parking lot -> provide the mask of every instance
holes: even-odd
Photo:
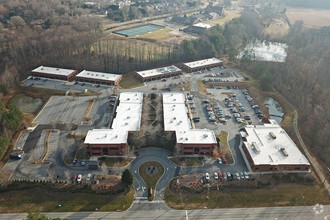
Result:
[[[89,91],[100,91],[108,88],[111,86],[104,85],[100,85],[89,83],[75,82],[71,82],[60,80],[51,79],[38,77],[27,77],[29,78],[23,81],[24,86],[31,87],[43,88],[57,90],[68,91],[73,90],[71,91],[84,92],[86,88]]]
[[[42,110],[35,119],[32,123],[41,124],[46,124],[63,122],[64,123],[77,123],[81,122],[86,111],[86,110],[90,103],[89,100],[93,97],[87,96],[82,96],[73,98],[69,96],[68,97],[64,96],[53,96]]]

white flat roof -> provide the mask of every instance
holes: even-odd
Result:
[[[166,104],[184,104],[185,102],[185,97],[183,93],[173,92],[169,92],[167,93],[163,93],[163,103]]]
[[[182,70],[173,65],[171,66],[163,67],[155,69],[153,69],[142,71],[136,72],[142,77],[149,77],[159,75],[165,75],[169,73],[177,72]]]
[[[77,77],[88,78],[103,80],[114,81],[119,80],[117,79],[121,77],[121,75],[115,74],[106,73],[90,71],[83,70],[83,71],[76,75]]]
[[[167,131],[178,131],[182,130],[186,131],[190,129],[191,128],[191,124],[189,119],[187,115],[188,110],[185,104],[163,104],[164,122],[164,130]]]
[[[137,92],[126,92],[120,93],[119,100],[119,104],[116,110],[117,114],[113,121],[112,125],[112,129],[95,129],[88,132],[84,144],[111,144],[126,143],[128,136],[128,131],[137,131],[140,129],[142,108],[143,97],[143,93]]]
[[[120,103],[135,103],[142,104],[143,98],[143,93],[139,92],[122,92],[124,93],[120,93],[120,95],[119,99]]]
[[[191,130],[183,131],[177,131],[176,133],[176,137],[177,143],[190,144],[198,143],[203,144],[212,144],[217,143],[215,136],[213,131],[208,129],[189,129]]]
[[[214,26],[212,24],[200,23],[196,23],[198,24],[194,24],[193,26],[203,28],[208,29]]]
[[[212,144],[217,143],[216,138],[213,131],[206,129],[192,129],[190,120],[187,115],[188,111],[187,107],[185,104],[185,97],[183,93],[174,93],[168,92],[170,93],[163,93],[163,102],[164,124],[164,131],[176,131],[176,142],[184,144]]]
[[[76,70],[68,69],[63,69],[51,67],[49,67],[41,66],[33,70],[32,71],[32,72],[36,72],[41,73],[57,75],[67,76],[71,74],[71,73],[75,71]]]
[[[248,125],[245,127],[246,133],[246,137],[247,141],[244,141],[246,147],[253,160],[255,165],[310,165],[310,164],[304,155],[300,151],[292,140],[281,126],[277,124],[275,120],[270,120],[272,124],[256,125]],[[276,137],[275,139],[272,137]]]
[[[185,63],[183,64],[191,68],[201,67],[214,64],[221,63],[222,63],[222,61],[216,58],[211,58],[207,59],[201,60]]]
[[[113,129],[125,131],[138,131],[140,128],[141,120],[142,104],[138,103],[120,103],[116,110],[117,114],[113,121],[112,126]]]
[[[108,143],[115,144],[122,144],[127,142],[128,132],[126,131],[110,129],[92,129],[94,130],[89,130],[85,139],[84,143],[87,144],[110,144]]]

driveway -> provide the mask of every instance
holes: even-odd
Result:
[[[173,162],[168,159],[169,152],[163,149],[144,149],[139,151],[139,156],[137,156],[135,160],[130,164],[129,168],[133,174],[134,178],[133,185],[136,191],[136,197],[139,199],[147,199],[147,189],[145,183],[139,174],[139,168],[142,163],[149,161],[154,161],[158,162],[164,166],[164,175],[160,179],[156,187],[156,193],[155,200],[162,200],[164,197],[164,191],[169,181],[174,177],[179,174],[179,169]]]

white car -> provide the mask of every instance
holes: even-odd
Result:
[[[89,181],[90,181],[92,175],[89,173],[87,176],[86,180]]]
[[[77,182],[81,182],[82,178],[82,176],[83,175],[79,174],[77,180]]]
[[[218,163],[221,164],[222,164],[222,159],[220,158],[218,158]]]
[[[219,178],[218,175],[219,174],[215,172],[214,174],[214,178],[217,179]]]
[[[210,178],[209,173],[206,173],[205,176],[206,180],[209,180]]]
[[[244,170],[244,175],[245,179],[249,179],[249,176],[247,172],[245,171]]]
[[[243,173],[244,172],[240,172],[241,179],[244,179],[245,177]]]

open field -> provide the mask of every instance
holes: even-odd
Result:
[[[264,28],[264,33],[269,36],[275,38],[283,36],[288,33],[288,32],[290,28],[287,22],[283,21],[284,20],[275,19],[265,30]]]
[[[302,20],[304,24],[304,27],[309,28],[319,28],[325,26],[330,26],[330,10],[311,9],[297,8],[288,8],[286,14],[289,20],[292,25],[298,20]]]
[[[174,36],[170,33],[171,31],[171,30],[167,28],[163,28],[163,29],[156,30],[151,32],[139,35],[133,36],[132,38],[144,39],[148,39],[156,41],[163,41],[168,39],[169,38],[173,37]]]
[[[42,212],[60,212],[71,211],[75,212],[80,211],[95,211],[96,208],[100,211],[110,211],[125,210],[129,208],[133,201],[134,197],[134,191],[132,187],[125,196],[124,193],[113,195],[101,195],[89,193],[54,192],[42,188],[37,187],[35,188],[29,188],[25,190],[2,192],[0,194],[0,213],[21,212],[37,211]]]
[[[206,21],[202,23],[206,23],[215,25],[220,24],[218,25],[223,26],[227,23],[233,19],[241,16],[241,12],[237,11],[225,11],[225,17],[215,19]]]
[[[326,190],[322,186],[318,185],[283,184],[275,186],[266,187],[259,189],[250,189],[242,187],[225,188],[219,191],[215,190],[211,190],[209,194],[209,199],[206,200],[207,192],[199,194],[181,194],[183,195],[176,194],[168,188],[166,189],[165,198],[167,205],[176,209],[194,209],[204,207],[209,209],[220,208],[233,208],[258,207],[281,206],[306,205],[314,205],[318,203],[323,205],[330,204],[330,198]]]
[[[125,76],[124,74],[123,78],[118,85],[119,88],[122,89],[129,89],[142,86],[144,85],[142,81],[143,80],[137,79],[139,78],[134,77],[134,75]]]

